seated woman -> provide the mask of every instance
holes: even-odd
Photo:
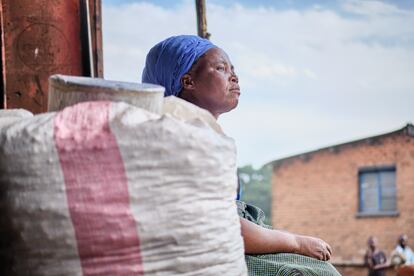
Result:
[[[209,41],[196,36],[183,35],[168,38],[154,46],[147,55],[145,67],[142,76],[142,82],[161,85],[166,88],[165,96],[174,95],[209,111],[217,119],[220,115],[237,107],[240,94],[240,89],[237,76],[227,54]],[[247,263],[250,275],[340,275],[331,265],[325,261],[329,260],[332,253],[331,247],[324,241],[318,238],[294,234],[280,230],[272,229],[262,224],[263,212],[255,207],[238,201],[238,207]],[[271,254],[273,253],[295,253],[293,254]]]

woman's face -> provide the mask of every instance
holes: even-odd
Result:
[[[229,111],[233,109],[237,106],[240,93],[240,88],[238,82],[238,78],[234,71],[234,68],[225,52],[219,48],[212,48],[205,53],[193,66],[188,73],[184,75],[182,79],[183,89],[179,96],[182,98],[195,104],[202,108],[209,110],[216,118],[221,114]]]

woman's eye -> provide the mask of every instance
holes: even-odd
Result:
[[[226,70],[225,69],[225,66],[223,65],[219,65],[218,67],[217,65],[217,70],[222,71]]]

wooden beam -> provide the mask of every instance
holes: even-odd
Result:
[[[94,58],[95,64],[95,68],[96,72],[95,76],[99,78],[104,78],[103,50],[102,22],[102,5],[101,0],[92,0],[93,3],[91,9],[91,14],[93,15],[92,22],[92,38],[93,52],[95,56]]]
[[[196,8],[197,20],[197,24],[198,36],[202,37],[203,38],[209,39],[211,34],[207,32],[206,13],[206,9],[205,0],[196,0]]]

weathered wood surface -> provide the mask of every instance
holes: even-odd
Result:
[[[88,52],[87,46],[84,42],[84,30],[82,6],[85,2],[77,0],[1,0],[1,21],[3,38],[2,45],[2,69],[3,77],[2,94],[4,94],[3,108],[23,108],[35,113],[45,112],[47,107],[48,79],[50,75],[58,73],[62,74],[84,76],[90,75],[90,70],[85,69],[89,67],[89,60],[85,58],[84,52]],[[102,55],[101,12],[101,0],[90,0],[90,4],[93,48],[96,62],[94,66],[97,76],[103,76]]]
[[[197,20],[197,24],[198,36],[199,36],[203,38],[209,39],[209,38],[211,34],[207,32],[206,10],[206,7],[205,0],[196,0],[196,8]]]

